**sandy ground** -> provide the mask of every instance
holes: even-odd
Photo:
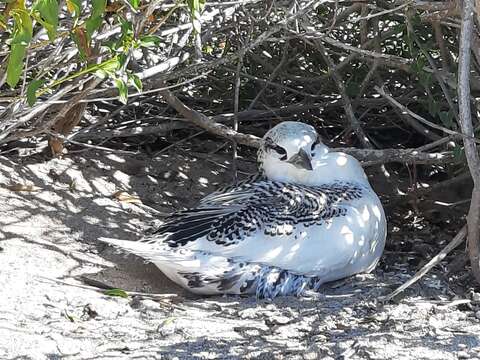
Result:
[[[176,161],[167,156],[153,160],[89,153],[46,161],[40,157],[0,159],[0,359],[234,359],[241,358],[264,359],[441,359],[480,358],[480,293],[455,291],[441,270],[434,271],[418,284],[409,289],[397,303],[382,304],[378,299],[406,280],[417,268],[403,258],[387,254],[376,272],[327,285],[319,293],[300,298],[282,298],[272,302],[240,297],[197,298],[187,294],[163,277],[160,271],[132,255],[121,255],[95,240],[101,236],[136,240],[153,220],[162,213],[191,205],[200,197],[229,180],[222,165],[226,161],[219,156],[206,161],[177,153]],[[96,282],[130,291],[163,294],[154,298],[146,296],[113,297],[91,286]]]

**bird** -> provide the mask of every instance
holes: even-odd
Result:
[[[195,207],[173,213],[152,233],[137,241],[102,238],[100,240],[155,264],[169,279],[191,292],[200,295],[255,295],[259,298],[273,299],[278,296],[300,296],[308,290],[318,291],[322,284],[358,274],[372,272],[384,251],[387,227],[385,214],[380,200],[372,188],[359,161],[346,153],[331,151],[311,125],[294,121],[283,121],[272,128],[263,136],[257,155],[259,167],[258,174],[242,182],[224,187],[204,197]]]

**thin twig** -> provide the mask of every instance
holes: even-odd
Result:
[[[467,233],[467,227],[463,226],[462,228],[452,240],[449,244],[448,244],[433,258],[424,266],[410,279],[395,290],[387,296],[380,298],[384,301],[389,301],[422,278],[424,276],[435,266],[439,263],[454,249],[463,242]]]
[[[235,85],[234,96],[234,109],[233,126],[233,130],[238,133],[239,123],[238,118],[239,108],[240,94],[241,78],[240,74],[243,67],[243,60],[244,56],[242,55],[238,59],[235,77],[235,82],[234,87]],[[233,157],[232,161],[233,183],[236,184],[237,182],[237,142],[233,139]]]
[[[282,58],[280,62],[273,70],[269,78],[267,83],[264,86],[257,94],[250,104],[247,110],[252,110],[257,102],[263,95],[266,90],[269,83],[272,83],[288,60],[289,47],[289,43],[287,40],[283,49],[283,53]]]
[[[97,150],[104,151],[112,153],[124,154],[129,155],[138,155],[139,153],[140,152],[129,151],[117,149],[113,149],[100,146],[96,145],[88,144],[76,141],[69,138],[63,135],[49,130],[45,130],[45,133],[60,139],[67,142],[87,148]]]
[[[257,147],[260,147],[260,139],[253,135],[242,134],[222,124],[217,123],[203,114],[197,111],[192,109],[179,100],[169,89],[165,89],[159,92],[172,107],[176,109],[183,116],[194,124],[210,132],[210,133],[224,137],[233,141],[234,140],[240,144]]]
[[[109,290],[97,286],[93,286],[78,284],[74,284],[63,281],[59,279],[50,278],[42,276],[36,276],[43,280],[68,286],[80,288],[97,292],[105,293],[105,290]],[[147,293],[131,291],[125,291],[126,294],[130,296],[137,296],[146,298],[150,298],[158,300],[162,300],[167,301],[165,300],[177,298],[180,296],[177,294],[165,294]],[[169,303],[170,306],[174,304]],[[112,286],[111,289],[115,289]]]
[[[384,89],[378,86],[374,86],[375,90],[386,99],[393,105],[422,123],[430,127],[444,132],[445,133],[456,136],[460,136],[466,139],[471,139],[473,142],[480,143],[480,140],[476,139],[473,135],[467,135],[447,128],[429,121],[417,114],[398,102],[391,96],[386,93]]]
[[[447,88],[446,89],[445,81],[439,73],[435,63],[430,54],[424,47],[420,40],[416,34],[412,24],[409,18],[407,16],[406,20],[407,24],[410,34],[416,43],[420,50],[427,60],[440,87],[445,97],[456,120],[459,121],[458,114],[458,110],[453,101]]]
[[[361,21],[370,19],[384,15],[386,15],[392,13],[396,13],[397,11],[402,9],[410,5],[413,1],[414,0],[410,0],[394,8],[390,9],[388,9],[375,13],[365,16],[361,16],[351,20],[350,22],[355,23]]]
[[[374,148],[371,142],[365,133],[358,119],[356,118],[351,101],[346,91],[346,89],[342,79],[339,74],[334,68],[334,64],[326,49],[320,41],[315,41],[314,43],[310,42],[310,44],[316,47],[319,51],[322,57],[325,61],[327,65],[330,72],[332,78],[336,84],[339,90],[343,100],[345,112],[349,121],[350,126],[351,126],[360,142],[364,147],[369,148]]]

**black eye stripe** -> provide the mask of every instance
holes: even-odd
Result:
[[[281,155],[286,155],[287,153],[287,151],[282,147],[278,145],[270,143],[268,143],[267,142],[266,147],[275,151]]]
[[[278,153],[282,155],[286,155],[287,153],[287,151],[282,147],[277,145],[272,148]]]
[[[311,148],[313,150],[317,144],[318,145],[320,143],[320,139],[318,136],[314,143],[312,143]]]

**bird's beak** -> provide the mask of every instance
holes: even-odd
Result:
[[[291,157],[287,162],[290,163],[296,167],[302,169],[309,170],[313,170],[310,157],[309,156],[303,149],[299,149],[301,150],[296,154]]]

